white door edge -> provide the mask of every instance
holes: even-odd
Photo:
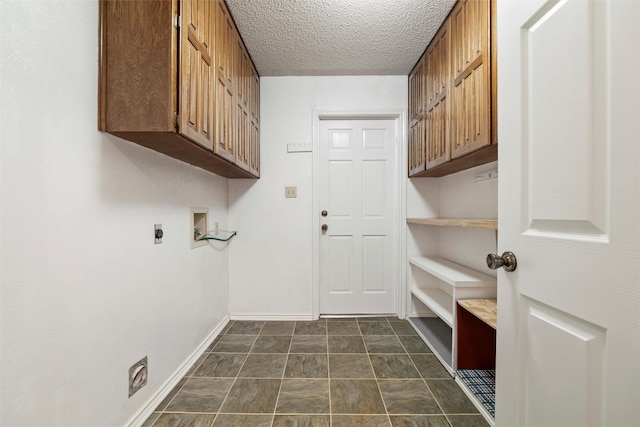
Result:
[[[320,227],[319,176],[320,163],[319,146],[319,129],[321,120],[342,120],[355,119],[362,120],[391,119],[395,121],[396,129],[396,165],[398,173],[394,177],[394,187],[396,191],[396,198],[395,202],[398,209],[396,219],[396,259],[398,268],[396,270],[396,309],[398,317],[402,318],[406,316],[407,297],[408,293],[406,286],[406,232],[406,205],[407,147],[406,126],[408,113],[404,110],[337,111],[325,110],[313,110],[312,161],[312,291],[312,299],[311,303],[313,319],[319,319],[320,312],[320,235],[318,231]]]

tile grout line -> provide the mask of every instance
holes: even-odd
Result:
[[[255,345],[256,342],[266,322],[262,322],[262,325],[255,338],[244,359],[242,364],[238,370],[233,381],[220,405],[216,414],[213,421],[212,426],[218,418],[221,412],[221,410],[229,395],[231,390],[232,390],[239,377],[239,375],[247,360],[251,351]],[[227,333],[223,334],[227,336]]]
[[[298,322],[295,320],[291,334],[288,351],[287,351],[284,365],[280,381],[280,385],[276,396],[276,400],[274,405],[271,422],[271,427],[275,422],[275,418],[279,401],[280,395],[285,378],[286,371],[293,342],[293,338],[295,335],[295,330]]]

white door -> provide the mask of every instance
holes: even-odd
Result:
[[[326,211],[326,217],[319,212],[321,225],[326,225],[327,231],[317,230],[320,234],[320,314],[387,314],[396,313],[396,195],[394,189],[396,173],[396,120],[321,120],[319,129],[320,157],[319,184],[319,201],[321,211]]]
[[[639,426],[640,420],[640,211],[639,207],[640,167],[640,2],[635,0],[498,1],[499,183],[499,251],[514,251],[518,264],[515,272],[498,271],[497,426]]]

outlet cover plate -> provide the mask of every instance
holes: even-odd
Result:
[[[154,224],[154,243],[157,244],[161,244],[163,235],[162,224]]]

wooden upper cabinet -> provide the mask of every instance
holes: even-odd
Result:
[[[181,42],[181,94],[179,111],[183,112],[180,116],[180,129],[189,138],[210,150],[213,149],[213,97],[214,81],[212,34],[213,25],[211,3],[207,1],[182,0],[182,26],[183,34]]]
[[[425,168],[416,167],[419,153],[412,154],[420,147],[413,140],[415,135],[420,135],[420,128],[414,128],[421,114],[422,102],[414,97],[420,93],[418,84],[413,82],[413,74],[409,76],[409,113],[410,117],[409,160],[410,176],[443,176],[486,163],[497,160],[496,54],[491,42],[495,34],[494,18],[495,10],[495,0],[459,0],[434,37],[414,71],[421,66],[426,70],[426,86],[424,90],[425,141],[424,148]]]
[[[450,62],[450,19],[446,19],[426,51],[426,114],[427,118],[426,145],[426,169],[430,169],[451,160],[450,139],[450,117],[448,113],[449,96],[451,85]]]
[[[490,6],[489,0],[460,0],[451,14],[451,22],[453,38],[452,57],[453,75],[453,106],[451,123],[452,129],[452,158],[456,158],[491,144],[491,72],[489,50],[489,28]]]
[[[246,70],[234,76],[234,47],[240,39],[224,1],[185,0],[100,0],[100,32],[101,40],[99,76],[99,130],[113,134],[222,176],[234,178],[250,178],[259,176],[249,164],[250,148],[244,149],[241,161],[237,163],[236,150],[239,139],[249,147],[253,138],[249,118],[255,114],[250,109],[248,76],[240,93],[236,93],[234,78],[240,80],[249,74]],[[252,63],[246,49],[240,62]],[[238,113],[236,98],[245,106],[243,114]],[[237,123],[241,123],[239,135]]]

